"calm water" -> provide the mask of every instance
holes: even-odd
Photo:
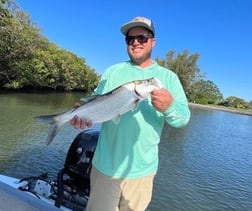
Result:
[[[232,210],[252,210],[252,117],[248,116],[218,111],[192,109],[192,117],[189,125],[182,129],[173,129],[166,125],[163,131],[160,147],[160,166],[155,181],[153,198],[148,211],[163,211]],[[33,120],[33,116],[50,113],[60,112],[71,107],[82,95],[78,94],[10,94],[6,95],[2,94],[0,98],[0,173],[16,177],[24,177],[47,172],[51,178],[55,178],[59,169],[63,167],[65,157],[72,140],[80,132],[67,125],[61,130],[52,144],[46,148],[44,141],[48,130],[48,126],[39,124]]]

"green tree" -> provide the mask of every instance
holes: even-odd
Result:
[[[14,1],[8,0],[6,1],[1,1],[1,10],[5,12],[1,14],[0,18],[0,87],[6,84],[9,86],[14,83],[15,84],[16,80],[21,77],[17,68],[18,62],[29,59],[32,57],[39,44],[38,39],[39,33],[38,35],[39,30],[34,26],[29,17],[26,13],[22,12]]]
[[[195,54],[190,55],[188,50],[184,50],[181,54],[178,54],[176,58],[175,55],[175,51],[168,51],[167,55],[165,60],[158,58],[156,60],[160,65],[165,67],[171,70],[177,74],[184,88],[184,89],[187,96],[188,98],[192,91],[192,86],[194,82],[199,80],[203,78],[203,74],[200,73],[200,69],[197,64],[197,61],[199,57],[199,54],[195,53]]]
[[[202,104],[217,104],[223,101],[223,96],[222,94],[215,83],[209,80],[206,81],[202,79],[201,80],[194,82],[192,86],[192,90],[193,90],[190,95],[190,99],[188,99],[192,102],[194,102]]]
[[[0,87],[20,89],[25,87],[34,88],[45,88],[65,90],[79,90],[90,91],[98,84],[98,77],[94,70],[86,64],[85,59],[77,57],[76,55],[66,50],[60,48],[56,45],[50,42],[43,36],[41,34],[35,23],[30,20],[29,15],[22,11],[14,1],[10,0],[5,1],[1,0],[0,5],[0,10],[1,12],[0,17]]]
[[[21,72],[22,78],[19,83],[21,87],[28,87],[30,86],[36,88],[50,88],[56,90],[67,90],[65,91],[78,90],[89,91],[94,89],[98,82],[98,77],[94,70],[92,69],[86,64],[84,59],[78,57],[74,54],[66,50],[60,49],[56,45],[52,43],[48,43],[48,47],[45,49],[41,49],[36,51],[33,58],[19,63],[19,71]]]
[[[252,99],[249,103],[248,101],[248,109],[251,109],[252,111]]]
[[[225,105],[231,107],[243,109],[245,109],[249,107],[249,104],[242,99],[234,96],[229,96],[231,97],[226,98]]]

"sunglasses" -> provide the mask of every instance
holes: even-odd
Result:
[[[146,43],[147,43],[149,38],[153,38],[154,37],[150,34],[140,34],[142,35],[130,36],[126,36],[125,40],[127,44],[128,45],[132,45],[134,43],[135,39],[141,44]]]

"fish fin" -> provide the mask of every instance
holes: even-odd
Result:
[[[54,124],[55,120],[55,117],[59,115],[60,114],[55,114],[51,115],[47,115],[37,116],[33,118],[40,122],[44,122],[50,124]]]
[[[94,96],[91,96],[80,98],[80,101],[86,103],[92,100],[98,96],[96,95],[92,95]]]
[[[62,126],[63,126],[64,122],[60,122],[60,121],[56,119],[56,116],[60,115],[58,114],[54,114],[52,115],[46,115],[34,117],[37,120],[41,122],[46,122],[52,125],[48,133],[46,140],[46,144],[47,146],[51,143]]]
[[[113,118],[112,117],[112,121],[116,124],[118,124],[120,121],[120,117],[121,115],[120,114],[118,115]]]

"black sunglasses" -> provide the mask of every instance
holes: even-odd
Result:
[[[153,38],[154,37],[150,34],[140,34],[142,35],[131,36],[127,36],[126,35],[125,40],[127,44],[128,45],[132,45],[134,42],[136,38],[137,40],[140,44],[147,43],[149,38]]]

